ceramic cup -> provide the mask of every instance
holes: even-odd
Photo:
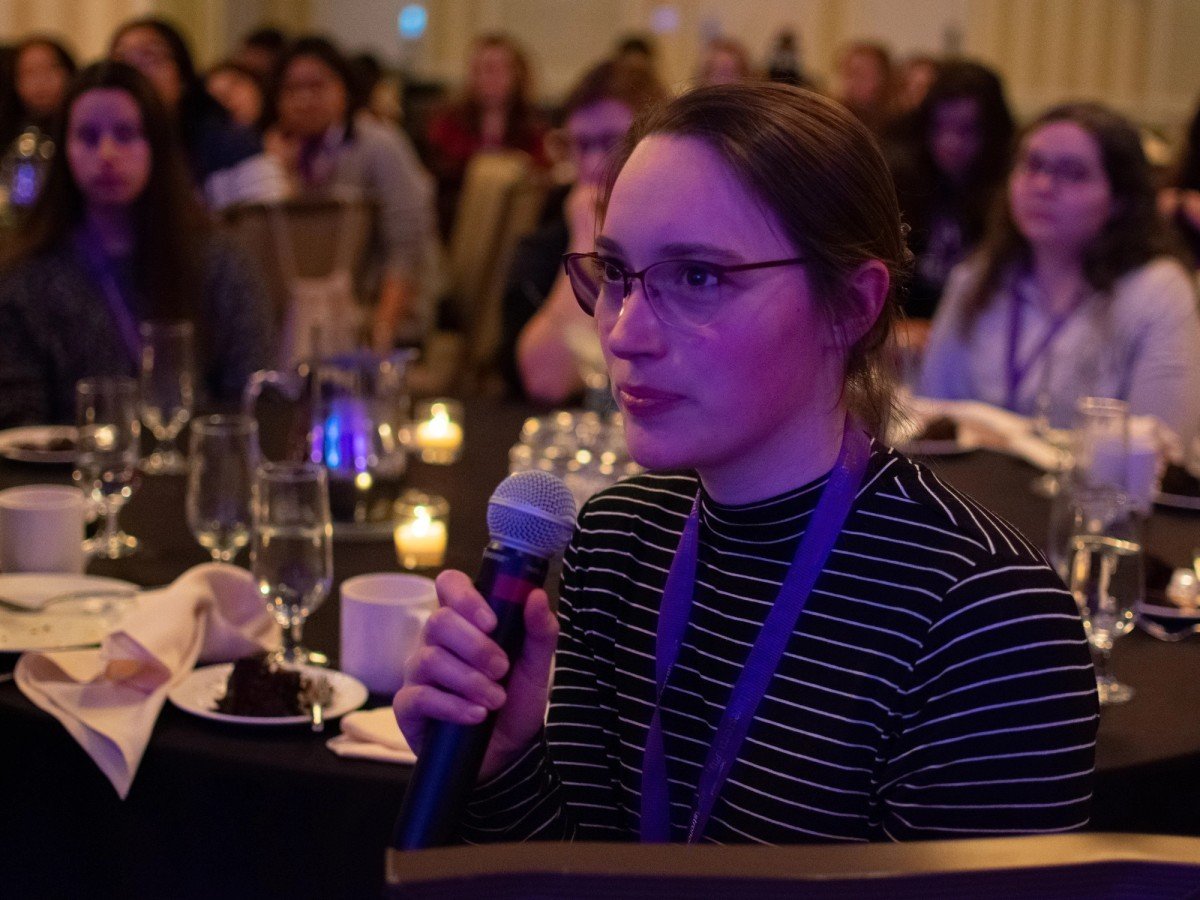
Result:
[[[342,584],[340,610],[341,623],[340,668],[364,683],[372,693],[392,694],[402,686],[404,666],[409,656],[417,648],[424,623],[437,604],[434,582],[423,576],[395,573],[379,573],[351,578]]]
[[[0,491],[0,570],[7,573],[34,572],[79,574],[84,571],[85,557],[83,546],[86,505],[84,496],[77,487],[53,485],[33,485]]]

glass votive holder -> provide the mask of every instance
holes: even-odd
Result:
[[[410,489],[399,497],[393,506],[395,518],[394,539],[398,560],[404,569],[440,568],[444,563],[448,536],[448,521],[449,505],[444,498]]]
[[[411,434],[413,445],[423,462],[438,465],[447,465],[456,462],[461,455],[463,440],[463,405],[458,401],[446,398],[436,398],[416,404],[413,417],[414,423]]]

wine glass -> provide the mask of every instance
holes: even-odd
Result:
[[[251,501],[259,455],[256,422],[251,417],[242,415],[210,415],[193,420],[190,431],[189,470],[185,503],[188,525],[200,545],[209,551],[215,562],[232,562],[239,551],[249,543],[252,524]]]
[[[1033,481],[1031,487],[1035,495],[1050,499],[1057,497],[1064,487],[1063,479],[1072,467],[1072,432],[1068,426],[1070,413],[1057,408],[1056,399],[1052,390],[1051,379],[1053,359],[1048,347],[1047,358],[1042,369],[1034,402],[1032,425],[1033,434],[1047,443],[1054,452],[1054,461],[1051,468]]]
[[[587,320],[583,322],[572,322],[567,325],[564,334],[565,341],[574,361],[578,375],[585,387],[584,409],[603,415],[615,410],[615,402],[611,393],[607,364],[594,328]]]
[[[256,474],[253,513],[252,571],[260,593],[283,630],[283,647],[276,654],[277,660],[289,663],[325,664],[325,655],[304,649],[301,645],[302,628],[307,616],[322,603],[329,591],[332,579],[332,530],[326,470],[322,466],[310,463],[268,463],[259,467]]]
[[[133,379],[124,377],[94,377],[80,380],[76,385],[76,421],[78,429],[75,479],[105,517],[103,532],[85,542],[85,552],[100,557],[114,559],[129,555],[137,549],[138,541],[118,528],[118,511],[133,494],[137,470],[140,429],[138,414],[138,385]]]
[[[1129,488],[1128,474],[1130,450],[1129,415],[1128,404],[1121,400],[1099,397],[1081,397],[1077,404],[1073,441],[1075,453],[1074,480],[1088,487],[1126,493]]]
[[[1126,494],[1113,490],[1082,487],[1076,491],[1072,504],[1072,522],[1069,560],[1067,564],[1068,584],[1078,606],[1092,651],[1101,706],[1125,703],[1133,696],[1133,689],[1117,680],[1111,671],[1110,659],[1115,640],[1132,629],[1135,609],[1142,602],[1144,591],[1144,564],[1141,535],[1142,518]]]
[[[154,474],[180,474],[186,471],[186,462],[174,443],[191,416],[194,398],[194,326],[188,321],[149,321],[141,324],[140,333],[142,341],[140,378],[141,392],[141,418],[158,445],[143,464],[144,471]]]

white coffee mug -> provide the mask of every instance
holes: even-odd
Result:
[[[396,573],[382,573],[358,576],[345,581],[341,587],[340,619],[341,623],[340,670],[361,680],[372,693],[392,694],[402,686],[404,665],[419,643],[421,631],[430,613],[437,608],[436,590],[432,579],[417,575]]]
[[[34,485],[0,490],[0,571],[9,572],[83,573],[85,562],[83,547],[86,504],[82,492],[76,487],[53,485]]]

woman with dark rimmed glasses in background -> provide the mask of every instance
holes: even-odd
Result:
[[[400,725],[418,752],[430,718],[473,724],[498,709],[497,726],[460,835],[463,841],[561,839],[771,843],[924,839],[1068,830],[1087,823],[1098,709],[1089,653],[1074,602],[1031,544],[1018,531],[877,440],[891,406],[881,361],[895,315],[897,286],[909,264],[892,182],[874,139],[843,108],[814,94],[781,85],[743,84],[698,89],[636,122],[608,179],[595,252],[568,255],[565,266],[581,306],[594,316],[632,455],[650,471],[596,495],[585,506],[566,556],[558,617],[541,591],[526,606],[527,643],[511,670],[488,634],[496,621],[464,573],[446,572],[438,580],[440,602],[394,704]]]

